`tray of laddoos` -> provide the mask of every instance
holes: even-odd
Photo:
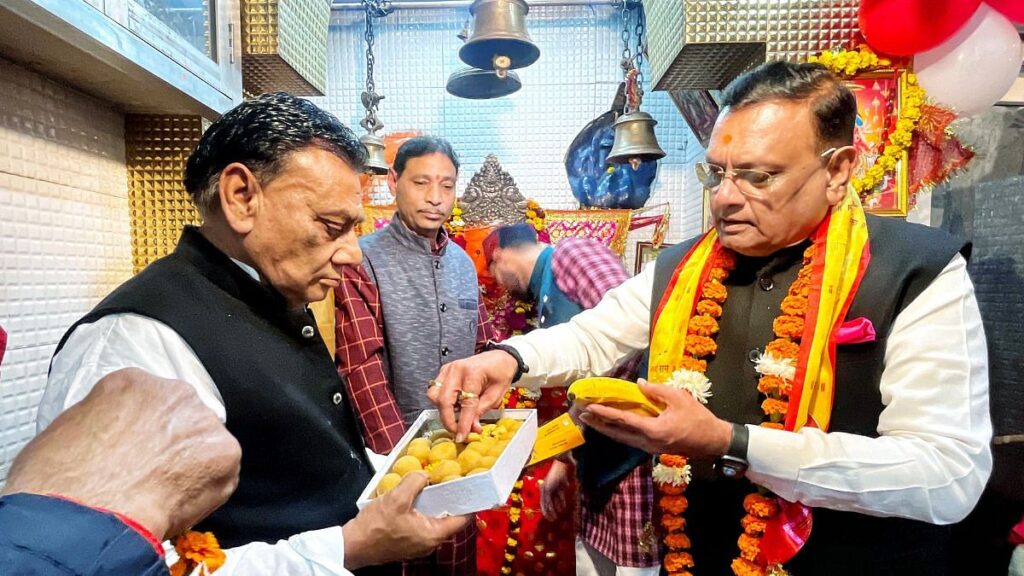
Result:
[[[464,442],[456,443],[452,434],[443,428],[436,410],[425,410],[407,431],[361,494],[356,504],[360,509],[398,484],[405,475],[421,470],[430,476],[429,484],[416,499],[414,507],[427,516],[462,515],[490,509],[504,504],[531,454],[537,434],[536,410],[509,409],[489,412],[481,417],[482,431],[470,434]]]

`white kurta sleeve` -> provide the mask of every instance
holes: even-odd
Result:
[[[77,328],[54,359],[44,395],[37,417],[37,430],[43,430],[64,410],[83,399],[102,377],[119,369],[133,367],[142,369],[160,377],[177,379],[190,383],[196,390],[202,401],[216,413],[222,422],[226,420],[225,405],[212,379],[189,345],[168,326],[158,321],[136,314],[112,314]],[[217,573],[226,576],[271,576],[281,574],[300,576],[351,575],[344,567],[344,543],[341,526],[300,533],[274,544],[256,543],[225,550],[227,561]],[[176,560],[172,552],[168,557],[169,562]]]

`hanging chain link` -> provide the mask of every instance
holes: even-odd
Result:
[[[374,66],[375,60],[373,52],[373,47],[375,38],[371,19],[385,16],[392,11],[391,0],[363,0],[365,12],[365,29],[364,38],[366,45],[366,73],[365,90],[361,95],[361,100],[366,114],[360,125],[369,133],[374,134],[383,127],[383,123],[378,119],[376,113],[380,102],[385,96],[377,93],[375,89],[374,74]]]
[[[645,12],[642,4],[638,2],[636,6],[637,22],[634,30],[636,37],[635,62],[634,66],[638,73],[637,80],[642,94],[643,78],[643,61],[647,54],[647,49],[645,35]]]
[[[644,41],[645,25],[645,18],[642,5],[638,0],[624,0],[621,9],[622,26],[621,37],[623,45],[621,67],[623,71],[625,80],[627,101],[625,111],[630,112],[638,110],[644,94],[642,68],[646,54],[646,46]],[[631,31],[630,24],[630,11],[636,11],[636,23]],[[632,51],[630,46],[631,32],[636,35],[636,45]]]
[[[623,1],[621,11],[622,26],[621,37],[623,45],[622,58],[620,65],[624,73],[628,73],[633,65],[633,56],[631,52],[629,43],[630,39],[629,16],[629,10],[627,1]]]

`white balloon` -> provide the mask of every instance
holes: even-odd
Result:
[[[1024,57],[1024,48],[1014,25],[997,11],[982,3],[970,20],[948,40],[934,49],[915,55],[914,68],[920,85],[926,90],[929,97],[938,103],[951,108],[963,116],[974,115],[985,111],[1004,96],[1019,75]]]

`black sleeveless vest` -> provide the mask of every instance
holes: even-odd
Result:
[[[874,342],[837,346],[836,390],[830,431],[876,437],[878,418],[883,408],[879,387],[887,338],[897,315],[926,288],[947,265],[964,245],[940,230],[892,219],[868,215],[871,261],[846,318],[867,317],[878,333]],[[738,257],[737,267],[727,279],[728,297],[723,313],[716,357],[708,364],[707,376],[714,384],[708,406],[717,416],[733,422],[756,424],[763,419],[752,358],[773,338],[772,326],[782,300],[801,267],[806,242],[763,258]],[[949,528],[901,518],[884,518],[815,507],[812,533],[806,545],[786,567],[796,576],[823,575],[940,575],[949,572]],[[719,478],[710,469],[710,463],[693,463],[694,479],[688,490],[687,531],[692,541],[697,573],[731,575],[730,562],[738,553],[739,520],[743,515],[742,498],[753,490],[750,481]],[[655,312],[673,272],[696,239],[663,250],[657,259],[651,309]]]
[[[316,331],[316,322],[308,312],[290,312],[279,293],[255,281],[193,228],[187,226],[174,253],[155,262],[114,291],[68,331],[57,348],[58,352],[74,329],[109,314],[134,313],[153,318],[169,326],[189,344],[214,381],[226,405],[227,428],[239,441],[243,452],[239,487],[226,503],[196,528],[213,532],[225,548],[257,541],[274,542],[301,532],[344,524],[358,513],[355,502],[372,474],[342,380]]]

